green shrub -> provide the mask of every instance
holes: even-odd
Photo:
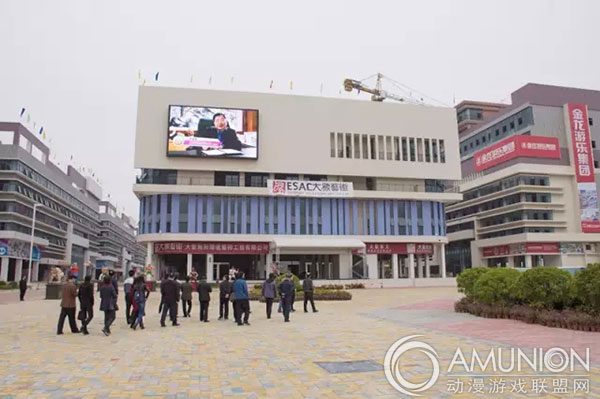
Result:
[[[320,288],[334,290],[343,290],[344,288],[345,287],[341,284],[325,284],[327,285],[322,285],[318,287]]]
[[[479,277],[488,272],[490,269],[486,267],[477,267],[464,270],[457,276],[456,280],[458,291],[465,294],[468,299],[473,299],[473,289],[475,284]]]
[[[513,268],[491,268],[490,270],[482,274],[476,281],[473,288],[473,298],[477,301],[481,303],[490,305],[494,304],[505,305],[515,302],[517,297],[516,289],[516,285],[521,273]]]
[[[580,303],[582,308],[587,311],[596,313],[600,312],[600,263],[588,265],[584,270],[578,271],[575,275],[573,283],[573,289],[576,300]]]
[[[19,285],[18,284],[16,281],[12,281],[8,283],[7,288],[8,289],[17,289]]]
[[[365,285],[362,283],[352,283],[350,284],[346,284],[345,287],[347,289],[365,289]]]
[[[7,284],[7,282],[5,281],[0,281],[0,288],[2,288],[6,286]]]
[[[297,291],[302,291],[302,286],[300,282],[300,280],[296,275],[292,274],[292,277],[297,294],[299,292]],[[277,289],[281,283],[285,278],[285,273],[279,275],[276,279],[276,283]]]
[[[525,303],[537,309],[561,309],[568,305],[571,301],[570,289],[572,277],[567,271],[559,269],[555,267],[537,267],[523,272],[518,281],[516,288],[519,299]]]

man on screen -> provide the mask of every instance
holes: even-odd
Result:
[[[216,113],[213,117],[213,126],[202,129],[199,123],[196,136],[201,137],[214,138],[219,140],[222,144],[222,148],[227,149],[241,150],[242,144],[239,140],[235,131],[230,128],[225,115],[221,113]]]

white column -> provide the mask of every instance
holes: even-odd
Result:
[[[32,277],[32,281],[36,282],[38,281],[39,269],[39,263],[40,262],[36,261],[34,263],[33,261]]]
[[[153,243],[152,242],[148,242],[147,244],[146,242],[146,257],[145,261],[146,265],[152,264],[153,247]]]
[[[352,255],[349,251],[339,254],[339,275],[341,279],[348,279],[352,278]]]
[[[532,268],[532,255],[525,255],[525,267],[528,269]]]
[[[214,261],[213,254],[207,254],[206,257],[206,273],[207,281],[214,281],[213,270],[213,265]]]
[[[426,278],[430,278],[431,277],[430,270],[429,255],[425,255],[424,259],[425,265],[425,276]]]
[[[2,257],[1,260],[0,267],[1,265],[0,272],[0,281],[7,281],[8,272],[9,266],[9,262],[10,258],[8,257]]]
[[[441,274],[442,278],[446,278],[446,267],[445,248],[445,244],[440,244],[440,262]]]
[[[422,255],[418,255],[420,256],[417,256],[416,261],[418,269],[418,278],[423,278],[424,276],[423,266]]]
[[[514,256],[510,256],[506,259],[508,259],[507,266],[509,268],[514,268],[515,266],[515,258]]]
[[[371,279],[377,279],[378,277],[377,259],[377,255],[375,254],[370,254],[365,256],[366,261],[368,270],[368,278]]]
[[[15,270],[15,274],[14,281],[18,281],[22,278],[23,260],[21,259],[17,259],[16,261]]]
[[[83,280],[87,274],[87,270],[90,266],[90,253],[89,249],[85,249],[84,252],[84,257],[82,270],[82,274],[80,277],[81,280]],[[89,272],[93,274],[91,271]],[[34,265],[35,267],[35,262]]]
[[[72,253],[73,237],[73,225],[72,223],[68,223],[67,228],[67,235],[66,233],[67,239],[65,249],[65,253],[64,260],[70,264],[71,262]]]
[[[187,255],[187,268],[186,275],[188,276],[191,274],[192,270],[192,268],[193,254],[189,253]]]
[[[414,254],[410,253],[409,255],[408,253],[408,264],[409,278],[412,282],[414,286],[415,276],[415,263]]]
[[[399,278],[398,267],[399,262],[398,261],[398,254],[392,254],[391,257],[391,262],[393,275],[393,279],[395,280]]]

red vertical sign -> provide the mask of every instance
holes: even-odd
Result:
[[[586,104],[578,104],[568,103],[567,109],[572,142],[573,158],[577,183],[580,207],[580,217],[583,232],[600,232],[600,211],[599,211],[597,190],[594,173],[594,163],[592,151],[587,110]]]

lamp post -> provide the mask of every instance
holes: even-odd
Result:
[[[28,278],[27,280],[29,285],[31,282],[31,277],[33,266],[32,262],[33,254],[33,244],[35,229],[36,211],[38,206],[44,206],[41,204],[37,203],[33,205],[33,207],[32,228],[31,229],[30,250],[29,264],[28,273]]]

